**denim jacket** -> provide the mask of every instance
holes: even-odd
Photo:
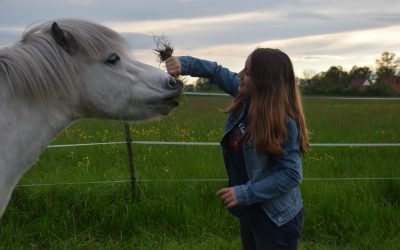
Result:
[[[233,186],[238,200],[238,205],[248,205],[259,203],[270,219],[278,226],[284,225],[296,216],[303,206],[299,185],[302,179],[302,168],[301,155],[298,137],[298,128],[296,122],[291,118],[287,116],[286,123],[288,137],[282,146],[285,153],[281,155],[274,155],[256,150],[255,146],[251,140],[245,141],[243,145],[243,152],[247,173],[250,180],[244,185]],[[216,63],[187,56],[178,57],[182,67],[182,75],[187,75],[208,78],[212,84],[216,84],[223,90],[232,96],[237,96],[240,79],[238,75],[221,66]],[[221,143],[224,158],[229,157],[227,154],[227,147],[224,138],[239,122],[241,122],[246,114],[244,105],[242,106],[238,115],[234,116],[229,113]],[[229,161],[225,161],[225,166],[228,172],[230,171]]]

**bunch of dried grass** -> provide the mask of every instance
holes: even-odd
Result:
[[[156,49],[154,49],[157,53],[158,58],[160,62],[161,63],[168,59],[170,57],[171,57],[174,51],[174,48],[173,48],[169,39],[163,35],[161,36],[153,36],[153,38],[156,44]]]

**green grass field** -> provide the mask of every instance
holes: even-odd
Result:
[[[226,176],[219,146],[143,145],[134,143],[134,154],[137,182],[133,190],[129,182],[115,183],[38,186],[20,186],[15,189],[10,203],[0,223],[0,249],[240,249],[237,220],[229,215],[214,195],[215,191],[226,185]],[[364,177],[400,177],[400,147],[314,147],[303,159],[304,180],[301,185],[305,209],[305,222],[300,249],[400,249],[400,180],[315,180],[309,178]],[[304,103],[312,143],[400,143],[400,101],[355,100],[357,101],[306,99]],[[81,147],[48,148],[37,163],[20,181],[19,185],[129,180],[129,173],[125,144]],[[133,139],[139,141],[191,141],[216,142],[220,139],[226,116],[217,109],[226,107],[231,100],[229,97],[197,97],[191,96],[167,118],[157,121],[130,125]],[[53,144],[66,144],[119,141],[125,140],[124,127],[122,122],[91,120],[83,120],[74,124],[56,139]]]

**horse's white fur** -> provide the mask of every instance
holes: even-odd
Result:
[[[21,177],[51,142],[55,136],[75,120],[86,117],[128,120],[132,121],[148,119],[167,114],[177,104],[170,101],[179,95],[180,88],[165,72],[134,60],[128,56],[126,44],[120,35],[100,25],[78,20],[57,20],[58,25],[73,40],[73,52],[68,53],[57,44],[51,34],[51,22],[32,28],[25,32],[21,42],[11,47],[0,49],[0,217],[2,216],[14,188]],[[121,59],[115,66],[104,63],[112,53],[117,53]]]

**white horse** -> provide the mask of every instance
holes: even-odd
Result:
[[[128,47],[121,35],[105,27],[86,21],[65,19],[46,23],[30,28],[24,33],[21,41],[13,46],[0,49],[0,217],[2,216],[12,192],[18,181],[51,142],[53,138],[75,120],[85,117],[138,121],[166,115],[178,104],[177,99],[183,84],[176,81],[163,71],[132,59],[128,54]]]

